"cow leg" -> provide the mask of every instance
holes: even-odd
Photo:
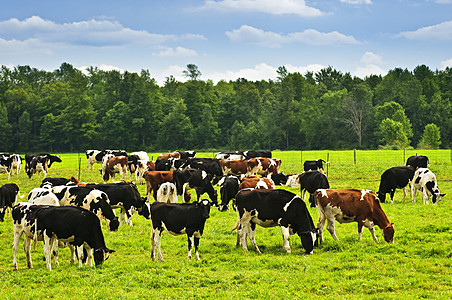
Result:
[[[55,238],[52,244],[52,251],[54,255],[54,259],[55,265],[59,265],[58,259],[59,253],[58,243],[58,239]]]
[[[336,237],[335,228],[335,221],[334,217],[333,219],[328,218],[327,221],[327,229],[335,240],[339,240],[337,236]]]
[[[392,205],[394,201],[393,198],[394,200],[395,189],[391,189],[390,192],[390,198],[391,198],[390,202]]]
[[[239,225],[237,229],[237,234],[236,247],[238,248],[240,246],[240,242],[242,233],[242,227],[239,223]]]
[[[283,237],[283,248],[287,253],[291,253],[291,250],[289,242],[290,238],[289,228],[287,227],[281,226],[282,233]]]
[[[192,243],[193,236],[189,236],[187,233],[188,241],[188,257],[187,257],[190,261],[192,257],[191,252],[193,241]]]
[[[407,187],[405,187],[401,190],[403,190],[403,197],[402,202],[405,202],[407,194]]]
[[[200,237],[197,237],[195,233],[194,240],[195,254],[195,258],[198,262],[200,260],[199,256],[199,252],[198,252]]]
[[[422,190],[423,205],[424,204],[429,204],[429,196],[427,192],[427,189],[424,187]]]
[[[68,244],[68,246],[70,250],[71,254],[71,258],[70,263],[72,263],[70,264],[75,263],[76,255],[75,251],[76,251],[75,247],[71,244]]]
[[[32,269],[33,268],[31,256],[31,245],[32,239],[31,239],[26,236],[24,238],[24,243],[23,245],[26,256],[28,268]]]
[[[262,253],[261,252],[258,247],[255,240],[255,232],[256,224],[252,222],[250,222],[249,231],[249,235],[248,235],[252,245],[253,245],[254,250],[258,252],[258,253]]]
[[[151,257],[152,261],[155,261],[155,241],[154,234],[155,236],[155,231],[156,230],[152,229],[151,238]]]
[[[19,247],[20,239],[22,234],[23,233],[15,230],[14,234],[13,247],[13,269],[14,271],[18,270],[17,263],[17,252]],[[30,266],[31,265],[31,261],[27,264]],[[27,256],[27,262],[28,260],[28,254]],[[24,242],[24,247],[25,245],[25,240]],[[26,236],[25,239],[27,239]]]
[[[52,270],[51,265],[51,257],[52,247],[55,239],[52,237],[48,237],[48,236],[44,231],[43,235],[44,245],[44,253],[46,262],[46,266],[49,271],[51,271]]]
[[[372,226],[368,228],[372,235],[372,237],[374,240],[374,241],[378,243],[378,240],[375,233],[375,229],[374,226]]]
[[[321,244],[323,241],[323,233],[326,220],[325,214],[323,212],[320,207],[321,206],[317,206],[319,213],[319,220],[317,224],[317,227],[319,231],[319,240]]]
[[[120,209],[120,225],[122,225],[126,220],[126,212],[124,208],[122,206]]]
[[[151,253],[151,257],[153,261],[155,260],[154,255],[154,251],[155,247],[157,247],[158,259],[163,262],[164,261],[163,258],[160,247],[161,245],[161,238],[162,230],[161,230],[157,228],[157,229],[154,230],[152,234],[152,242]]]
[[[411,191],[410,193],[411,199],[410,199],[412,203],[415,203],[415,199],[417,191],[417,190],[414,185],[413,183],[411,186]]]
[[[93,252],[92,248],[87,245],[83,245],[83,248],[86,250],[87,254],[87,264],[91,267],[93,267]]]
[[[83,260],[84,256],[83,249],[83,244],[79,246],[75,246],[75,248],[77,252],[78,260],[79,264],[79,268],[83,266]]]

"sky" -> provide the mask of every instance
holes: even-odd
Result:
[[[434,71],[452,67],[452,0],[316,0],[312,1],[294,0],[102,0],[13,0],[0,0],[0,64],[12,68],[21,64],[48,71],[58,69],[62,63],[66,62],[83,71],[90,66],[101,69],[140,72],[144,69],[161,85],[170,74],[182,82],[187,79],[182,75],[188,64],[195,64],[201,73],[200,80],[226,81],[244,78],[251,80],[276,80],[278,67],[283,66],[290,72],[315,72],[330,66],[341,72],[362,78],[373,74],[384,75],[391,69],[398,68],[413,70],[416,66],[424,64]]]

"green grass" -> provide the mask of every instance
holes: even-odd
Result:
[[[390,299],[425,298],[444,299],[452,297],[452,213],[451,154],[449,150],[416,152],[430,156],[430,169],[437,175],[440,191],[447,194],[438,205],[423,205],[419,194],[416,203],[401,202],[402,192],[397,190],[394,204],[384,203],[383,208],[391,222],[395,223],[395,244],[386,244],[377,229],[378,244],[373,241],[368,230],[364,230],[362,242],[358,240],[357,223],[336,224],[336,231],[340,241],[334,241],[326,230],[323,243],[312,255],[305,255],[298,236],[291,236],[292,254],[286,254],[282,248],[282,237],[280,228],[256,228],[256,240],[263,254],[252,251],[245,252],[235,247],[236,235],[230,231],[236,221],[236,214],[232,211],[221,213],[213,207],[200,243],[200,261],[187,261],[187,236],[174,237],[164,232],[161,247],[165,262],[152,262],[150,258],[150,221],[135,214],[133,228],[123,224],[117,232],[109,232],[103,223],[103,230],[107,246],[116,250],[102,266],[97,268],[79,267],[69,264],[70,254],[68,249],[60,249],[60,265],[46,271],[41,242],[32,254],[34,269],[27,269],[24,252],[21,245],[18,254],[18,271],[12,272],[12,243],[13,237],[11,215],[4,223],[0,223],[0,266],[2,297],[7,299],[40,298],[128,298],[222,298],[245,299],[249,298],[280,299],[311,298],[330,299],[334,298],[349,299]],[[404,165],[403,151],[358,151],[356,166],[353,151],[274,151],[273,156],[282,159],[282,170],[287,174],[301,172],[301,160],[323,158],[332,161],[328,171],[331,188],[361,188],[377,190],[381,173],[391,166]],[[78,174],[78,154],[62,154],[63,163],[51,166],[49,177],[67,177]],[[10,180],[17,183],[23,195],[40,184],[42,177],[29,179],[22,170],[20,175],[13,175]],[[81,154],[81,180],[101,182],[98,164],[95,171],[86,172],[86,158]],[[315,224],[318,218],[317,209],[309,209]],[[0,184],[7,182],[6,174],[0,174]],[[201,157],[213,157],[214,153],[200,153]],[[417,151],[407,151],[405,160]],[[297,188],[285,188],[298,194]],[[144,185],[138,188],[144,196]]]

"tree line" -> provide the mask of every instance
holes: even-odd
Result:
[[[315,73],[291,73],[283,66],[278,68],[276,80],[250,81],[242,77],[234,81],[220,81],[215,84],[210,80],[201,80],[201,72],[195,64],[189,64],[183,73],[188,79],[184,82],[177,81],[173,76],[167,77],[163,85],[159,86],[148,70],[142,70],[140,74],[132,72],[106,71],[91,67],[83,72],[64,62],[60,67],[52,72],[37,69],[29,66],[0,67],[0,129],[1,151],[23,153],[40,151],[63,152],[79,152],[91,149],[118,148],[132,150],[159,151],[192,149],[197,150],[239,150],[262,149],[274,150],[407,148],[412,147],[449,148],[452,141],[452,68],[433,71],[423,64],[412,70],[397,68],[389,71],[385,76],[373,75],[361,79],[339,71],[330,66]]]

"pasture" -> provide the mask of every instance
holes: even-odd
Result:
[[[282,160],[281,170],[288,174],[302,172],[301,160],[326,159],[328,154],[331,164],[328,170],[331,188],[353,188],[378,190],[380,174],[389,167],[403,165],[410,154],[427,155],[430,159],[430,169],[436,174],[440,191],[447,194],[437,205],[423,205],[421,195],[417,196],[416,203],[402,202],[402,191],[397,189],[393,205],[388,202],[381,204],[390,221],[395,223],[395,244],[385,244],[380,229],[376,230],[379,243],[374,242],[369,231],[365,228],[362,241],[358,240],[357,223],[336,224],[337,241],[325,230],[323,244],[310,255],[305,255],[298,236],[291,236],[292,254],[286,254],[282,247],[282,235],[279,227],[269,228],[256,227],[256,241],[263,253],[259,254],[251,250],[247,252],[235,247],[236,233],[230,231],[237,219],[235,211],[220,212],[213,207],[199,245],[200,261],[187,261],[187,236],[174,237],[164,232],[161,247],[165,262],[153,262],[150,258],[150,243],[151,222],[136,214],[133,218],[134,226],[122,225],[117,232],[109,232],[103,222],[103,230],[107,247],[117,251],[99,268],[79,267],[69,264],[70,254],[69,249],[60,249],[60,266],[52,265],[54,271],[47,271],[43,260],[42,241],[32,253],[34,269],[27,269],[22,243],[18,253],[18,271],[12,271],[12,254],[13,228],[10,214],[0,226],[0,275],[1,299],[33,298],[100,298],[105,299],[217,298],[240,299],[246,298],[283,299],[319,298],[364,299],[396,299],[417,298],[446,299],[452,297],[452,167],[450,150],[414,151],[399,151],[358,151],[355,166],[353,151],[273,151],[273,156]],[[69,177],[78,175],[78,161],[81,157],[81,180],[101,182],[100,165],[95,164],[95,171],[87,171],[85,154],[61,154],[62,163],[55,163],[49,170],[49,177]],[[19,175],[12,175],[10,181],[18,184],[23,195],[39,185],[43,178],[35,175],[29,180],[23,169]],[[317,208],[308,208],[316,225],[318,218]],[[7,174],[0,174],[0,184],[7,183]],[[197,157],[213,157],[214,153],[198,153]],[[138,185],[141,195],[145,196],[145,185]],[[300,189],[282,187],[298,194]],[[155,159],[158,153],[149,153]]]

